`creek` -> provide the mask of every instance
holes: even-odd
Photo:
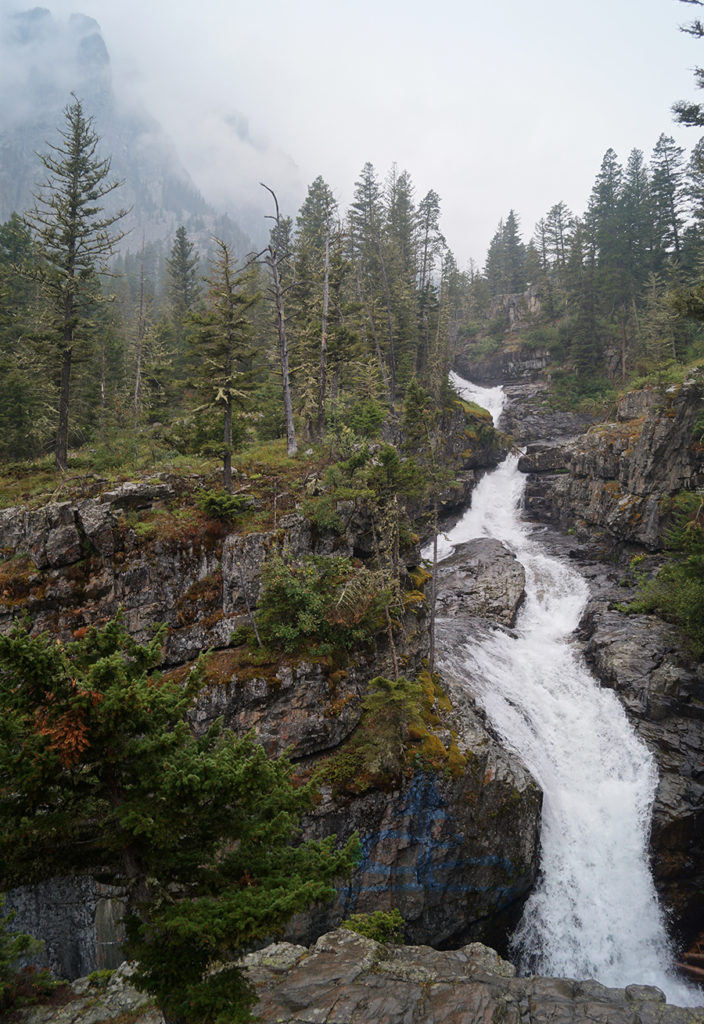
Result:
[[[573,638],[588,597],[588,584],[571,565],[547,553],[534,529],[522,519],[520,509],[525,477],[517,468],[517,456],[511,455],[494,471],[484,476],[473,493],[471,507],[453,529],[439,539],[438,558],[445,559],[473,538],[488,537],[502,541],[525,567],[526,595],[514,629],[488,627],[469,638],[458,634],[457,623],[438,620],[438,660],[441,668],[463,682],[485,712],[504,745],[518,755],[543,790],[540,876],[512,939],[512,952],[522,972],[583,979],[592,978],[614,988],[636,983],[659,986],[671,1002],[681,1006],[701,1005],[703,993],[677,976],[663,912],[651,876],[648,851],[651,811],[657,783],[655,760],[635,734],[614,692],[601,688],[584,663],[578,643]],[[453,383],[463,396],[490,410],[497,423],[505,400],[501,388],[480,389],[453,375]]]

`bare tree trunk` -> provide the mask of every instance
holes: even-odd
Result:
[[[433,504],[433,554],[429,609],[430,613],[429,636],[429,667],[431,674],[435,671],[435,636],[436,614],[437,570],[438,554],[438,509],[437,498],[435,498]]]
[[[138,421],[140,401],[143,342],[145,331],[144,308],[144,239],[143,239],[140,263],[140,285],[138,318],[135,381],[133,404],[133,425],[136,430]]]
[[[68,428],[70,380],[72,357],[72,346],[63,348],[59,405],[59,417],[56,440],[55,465],[58,470],[64,472],[67,468]]]
[[[373,318],[368,305],[363,297],[359,276],[357,275],[356,280],[358,297],[360,304],[364,307],[373,337],[379,366],[385,389],[390,403],[391,401],[391,395],[388,376],[386,372],[380,345]]]
[[[389,287],[385,264],[381,250],[381,245],[377,241],[377,250],[380,262],[384,284],[385,296],[387,312],[387,318],[389,341],[390,392],[389,390],[391,412],[395,414],[396,384],[396,374],[394,344],[391,311],[391,303]]]
[[[262,648],[262,643],[255,619],[250,604],[247,593],[245,579],[241,564],[238,562],[234,562],[239,574],[243,597],[248,618],[252,627],[258,646]]]
[[[106,367],[105,338],[104,333],[101,333],[100,350],[100,402],[99,435],[102,444],[105,440],[106,399]]]
[[[286,427],[287,443],[287,454],[292,457],[297,451],[297,443],[295,433],[290,385],[289,357],[284,315],[283,296],[278,266],[275,260],[271,260],[270,265],[273,277],[276,303],[279,343],[279,355],[282,378],[282,388]]]
[[[325,407],[327,382],[326,378],[327,368],[327,338],[329,295],[329,232],[326,232],[323,298],[321,344],[319,379],[317,433],[320,440],[325,436]]]
[[[625,314],[622,318],[621,347],[621,371],[622,381],[626,381],[627,369],[627,346],[626,323]]]
[[[229,392],[225,401],[223,438],[224,442],[223,469],[223,484],[224,490],[228,493],[232,493],[232,399]]]
[[[281,256],[276,247],[278,240],[276,244],[270,242],[266,259],[272,274],[274,294],[276,306],[279,342],[279,354],[282,378],[282,387],[287,439],[287,454],[291,456],[296,455],[297,449],[290,386],[289,360],[284,311],[283,290],[279,270],[279,263]],[[278,233],[280,229],[280,216],[278,200],[272,189],[262,183],[260,183],[272,196],[274,200],[276,213],[274,219]]]

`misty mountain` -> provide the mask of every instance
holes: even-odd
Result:
[[[63,125],[63,112],[73,93],[83,102],[101,140],[101,155],[112,157],[112,174],[125,184],[109,198],[115,207],[132,208],[124,223],[130,232],[121,246],[135,252],[143,242],[170,243],[177,227],[183,223],[201,251],[207,251],[212,234],[225,238],[240,256],[254,247],[246,233],[227,215],[217,214],[201,195],[158,122],[114,92],[109,54],[98,23],[92,18],[76,13],[63,22],[43,7],[3,15],[0,24],[0,220],[4,223],[13,211],[21,212],[33,206],[33,193],[47,176],[37,153],[60,141],[58,132]]]

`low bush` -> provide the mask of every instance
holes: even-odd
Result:
[[[342,557],[306,556],[301,563],[295,564],[276,555],[265,564],[257,613],[257,623],[263,643],[290,654],[306,651],[314,655],[343,655],[358,644],[370,642],[376,632],[384,626],[383,611],[389,597],[380,574],[355,565],[350,559]]]
[[[405,922],[400,912],[396,907],[389,911],[377,911],[370,913],[352,915],[342,923],[343,927],[376,941],[384,943],[403,944],[404,940],[404,930]]]

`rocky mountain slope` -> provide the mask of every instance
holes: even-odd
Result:
[[[129,233],[122,246],[137,252],[143,242],[164,242],[170,245],[178,225],[185,224],[204,252],[212,233],[229,242],[240,256],[254,248],[245,232],[230,218],[217,214],[201,195],[161,126],[143,110],[114,95],[110,58],[99,24],[91,17],[74,13],[64,22],[42,7],[0,14],[0,99],[4,111],[0,130],[0,222],[6,221],[13,212],[23,213],[34,205],[34,194],[48,176],[37,155],[59,142],[59,131],[63,126],[63,111],[74,93],[84,104],[86,113],[94,118],[94,128],[100,138],[100,155],[112,159],[112,177],[124,183],[105,203],[111,212],[121,208],[130,210],[120,227]]]
[[[370,725],[362,706],[370,679],[391,668],[391,654],[383,636],[342,673],[307,659],[290,659],[265,672],[243,666],[229,639],[257,602],[263,566],[269,554],[285,545],[296,554],[364,551],[363,524],[351,513],[336,536],[318,530],[298,508],[285,510],[274,528],[242,532],[193,510],[192,483],[162,478],[39,509],[16,508],[0,512],[0,628],[7,629],[18,611],[29,610],[37,627],[70,637],[122,607],[131,631],[145,637],[156,620],[168,621],[165,664],[177,673],[205,648],[214,647],[208,691],[193,713],[196,729],[220,715],[236,731],[254,728],[271,754],[290,748],[303,773],[318,765],[327,771],[320,802],[305,825],[308,835],[360,833],[364,853],[359,868],[332,906],[294,920],[287,939],[308,944],[351,913],[399,907],[406,921],[406,940],[455,950],[385,949],[341,931],[321,938],[313,951],[285,944],[250,959],[251,976],[261,991],[263,1020],[332,1020],[342,1005],[362,1021],[388,1011],[388,1020],[565,1019],[689,1021],[692,1015],[666,1006],[655,989],[607,990],[593,982],[517,978],[494,954],[461,944],[477,939],[505,949],[506,936],[534,879],[538,861],[540,793],[525,769],[503,749],[469,695],[450,678],[440,688],[426,679],[424,733],[401,756],[386,744],[367,744],[364,778],[360,778],[353,745]],[[697,378],[673,392],[625,398],[616,421],[579,433],[579,418],[566,416],[550,422],[536,414],[536,383],[513,384],[508,417],[514,435],[530,445],[521,467],[529,474],[527,513],[548,526],[544,542],[579,563],[594,592],[581,627],[585,653],[602,683],[614,688],[661,769],[651,841],[656,879],[683,941],[701,930],[704,850],[704,731],[704,673],[686,655],[673,629],[651,616],[625,616],[616,609],[628,554],[658,546],[665,520],[663,498],[684,481],[698,482],[699,454],[695,433],[701,401]],[[86,911],[78,929],[65,926],[71,898],[59,886],[41,893],[15,892],[24,927],[49,936],[49,962],[72,977],[119,957],[110,920],[111,892],[82,891],[77,900]],[[495,541],[477,541],[443,566],[437,599],[443,616],[511,626],[522,600],[524,580],[512,554]],[[399,654],[409,675],[419,672],[427,646],[425,605],[408,603]],[[465,484],[499,457],[488,452],[465,466]],[[419,568],[419,549],[412,544],[403,554],[410,574]],[[462,485],[448,495],[447,512],[467,498]],[[463,460],[461,437],[448,443],[460,469]],[[557,429],[552,446],[535,443]]]

